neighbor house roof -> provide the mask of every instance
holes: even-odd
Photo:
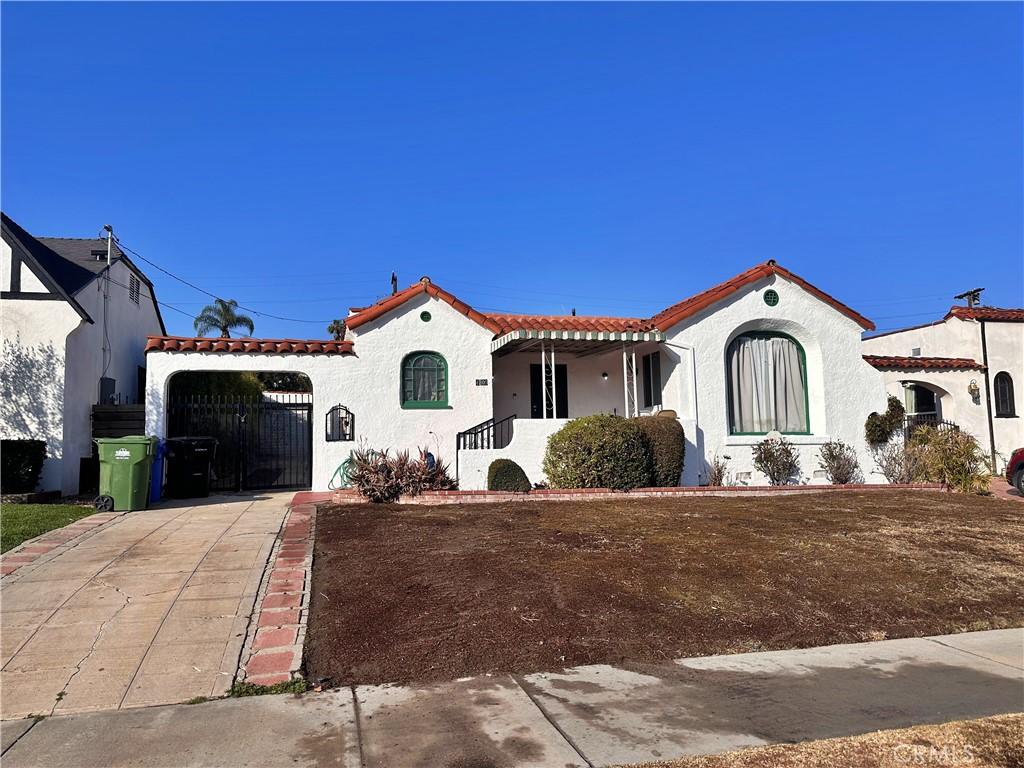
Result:
[[[746,286],[773,275],[778,275],[795,284],[830,305],[868,330],[873,330],[876,326],[869,320],[839,301],[778,264],[772,259],[743,272],[728,280],[669,307],[655,315],[651,320],[654,326],[663,331],[730,296]]]
[[[102,238],[72,238],[38,237],[30,234],[4,213],[2,219],[4,228],[12,234],[32,256],[39,268],[49,276],[65,296],[76,308],[80,308],[72,296],[94,280],[107,269],[106,255],[108,242]],[[111,250],[111,263],[123,260],[149,289],[160,328],[165,332],[165,326],[155,294],[154,286],[142,270],[114,243]],[[83,309],[79,313],[88,318]]]
[[[374,320],[399,307],[415,297],[425,294],[449,304],[457,311],[496,334],[500,331],[499,326],[485,315],[475,310],[450,293],[431,282],[429,277],[423,277],[419,282],[403,290],[389,296],[365,308],[357,310],[345,320],[346,328],[355,329],[370,321]]]
[[[903,370],[907,371],[918,370],[983,370],[984,366],[972,359],[966,358],[923,357],[887,356],[864,355],[864,360],[874,367],[881,370]]]
[[[954,317],[962,319],[967,319],[1005,322],[1024,322],[1024,308],[1002,308],[982,306],[969,307],[963,306],[953,306],[947,314],[945,318]]]
[[[162,336],[148,336],[145,352],[157,351],[174,352],[206,352],[242,354],[299,354],[322,355],[346,355],[353,354],[353,342],[349,340],[337,341],[299,340],[291,339],[219,338]]]

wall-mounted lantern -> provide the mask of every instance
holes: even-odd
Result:
[[[327,442],[342,441],[353,441],[355,434],[355,421],[354,414],[345,406],[339,404],[334,406],[327,412],[325,422],[325,438]]]
[[[978,384],[976,380],[972,379],[968,385],[967,390],[972,399],[977,403],[980,398],[980,389]]]

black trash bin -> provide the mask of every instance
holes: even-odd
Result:
[[[217,439],[210,437],[180,437],[166,439],[165,460],[167,464],[166,485],[165,494],[172,498],[209,497],[211,468],[217,447]]]

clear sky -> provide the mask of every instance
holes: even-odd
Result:
[[[264,312],[312,322],[287,322],[256,316],[256,336],[324,338],[326,322],[387,293],[392,269],[404,287],[425,274],[478,308],[522,312],[646,315],[771,257],[889,329],[941,317],[956,292],[981,286],[990,305],[1024,306],[1023,6],[1019,3],[797,4],[73,4],[4,2],[2,8],[2,206],[31,233],[54,236],[92,236],[109,222],[127,246],[213,292]],[[160,299],[194,315],[208,299],[150,268]],[[191,319],[165,308],[170,333],[191,333]]]

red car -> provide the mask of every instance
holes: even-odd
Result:
[[[1024,447],[1014,450],[1006,467],[1006,478],[1008,483],[1016,488],[1020,493],[1024,494]]]

